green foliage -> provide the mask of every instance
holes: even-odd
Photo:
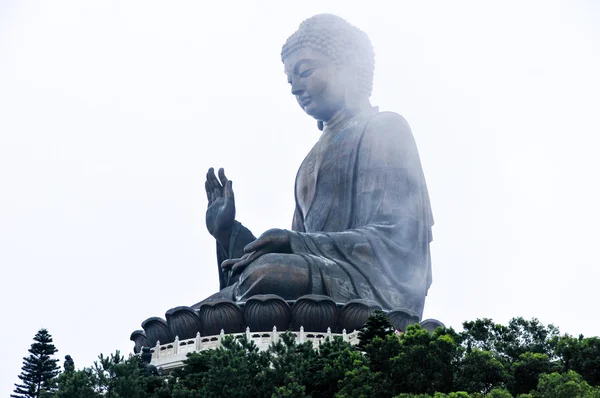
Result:
[[[226,336],[220,348],[189,354],[182,371],[175,374],[180,385],[176,390],[179,397],[192,397],[196,395],[186,395],[182,392],[186,390],[201,397],[266,397],[270,398],[272,394],[273,382],[269,377],[272,371],[269,367],[269,353],[260,351],[252,341],[248,341],[244,338],[237,340],[230,336]]]
[[[101,396],[96,392],[95,385],[95,380],[92,371],[88,369],[77,371],[71,371],[65,372],[59,375],[57,380],[58,388],[57,392],[53,396],[53,398],[98,398]]]
[[[339,390],[339,382],[345,377],[346,373],[354,369],[355,362],[362,360],[362,355],[358,352],[350,344],[343,342],[341,338],[337,338],[332,341],[327,341],[321,344],[318,351],[313,350],[314,355],[308,357],[308,372],[305,378],[307,389],[307,393],[316,397],[334,397]]]
[[[30,356],[23,358],[22,373],[18,376],[22,383],[15,385],[14,395],[13,393],[10,398],[20,398],[25,397],[37,398],[49,396],[56,388],[56,377],[59,372],[58,359],[54,359],[54,354],[58,351],[52,343],[53,341],[51,336],[46,329],[40,329],[34,337],[34,342],[28,351]]]
[[[556,372],[549,374],[545,374],[540,377],[536,393],[534,396],[546,398],[569,398],[578,397],[585,398],[600,397],[600,390],[592,388],[580,375],[571,370],[566,373],[561,374]]]
[[[493,388],[502,386],[507,379],[507,373],[503,365],[491,352],[482,350],[475,348],[466,354],[456,372],[455,386],[458,390],[462,390],[473,393],[478,392],[486,394],[492,391]]]
[[[354,369],[346,373],[345,377],[341,385],[340,391],[334,396],[337,398],[365,398],[378,396],[383,397],[390,395],[385,393],[386,390],[381,383],[382,380],[381,373],[375,373],[361,360],[357,360],[353,365]]]
[[[510,383],[510,390],[514,395],[527,393],[533,390],[537,386],[539,377],[543,374],[552,372],[559,369],[558,368],[557,364],[551,362],[548,355],[539,353],[526,352],[521,354],[518,361],[514,362],[512,366],[512,379]]]
[[[463,349],[455,342],[456,334],[452,329],[438,328],[431,334],[416,324],[409,326],[400,339],[400,354],[390,360],[391,364],[391,372],[390,376],[392,389],[395,393],[409,392],[418,393],[451,392],[453,387],[455,369]]]
[[[189,354],[182,367],[165,376],[157,376],[154,369],[142,363],[137,355],[126,360],[119,352],[107,357],[101,355],[92,368],[66,372],[57,377],[58,389],[52,398],[204,398],[208,397],[305,398],[370,398],[505,398],[514,397],[525,398],[600,397],[598,369],[600,339],[594,338],[559,336],[555,327],[542,325],[536,320],[512,319],[507,326],[495,324],[489,318],[465,323],[465,330],[459,334],[450,328],[438,328],[431,334],[417,324],[409,326],[404,334],[398,335],[393,333],[381,313],[376,313],[362,330],[361,351],[339,338],[322,342],[317,350],[310,342],[297,344],[292,333],[280,334],[279,341],[263,352],[253,342],[229,336],[224,339],[220,348]]]
[[[600,338],[597,337],[585,338],[581,335],[577,338],[566,335],[557,340],[557,353],[562,359],[564,365],[563,370],[565,371],[572,370],[580,374],[590,385],[600,385]]]
[[[287,383],[285,385],[276,388],[271,397],[274,398],[303,398],[307,397],[306,393],[306,387],[298,383],[295,379],[295,373],[290,373],[286,375],[286,379]]]
[[[162,397],[167,397],[171,395],[166,395],[167,387],[163,378],[156,376],[150,376],[146,370],[139,356],[133,356],[126,360],[117,350],[116,353],[106,357],[101,354],[90,370],[94,381],[95,391],[105,398],[117,398],[121,397],[136,398],[143,398],[151,396]]]
[[[552,325],[544,326],[534,317],[530,322],[521,317],[510,319],[510,321],[503,336],[501,348],[505,355],[514,360],[520,359],[521,355],[527,352],[543,354],[548,355],[549,359],[554,359],[555,337],[559,336],[559,329]]]
[[[358,338],[359,340],[358,349],[363,351],[367,345],[376,337],[383,339],[387,336],[394,333],[394,329],[387,318],[384,312],[380,310],[375,310],[371,316],[367,320],[364,326],[359,331]]]
[[[496,324],[490,319],[485,318],[463,323],[464,331],[461,335],[463,344],[467,350],[478,348],[485,351],[489,351],[501,358],[506,362],[513,362],[519,360],[520,355],[526,352],[546,354],[553,360],[554,356],[554,350],[559,332],[558,328],[552,325],[545,326],[534,318],[530,321],[518,317],[510,320],[507,326]]]
[[[493,388],[486,396],[486,398],[513,398],[513,396],[508,390],[499,388]]]

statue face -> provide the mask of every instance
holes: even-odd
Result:
[[[292,93],[296,98],[301,108],[309,115],[318,120],[327,122],[338,111],[346,106],[346,88],[348,83],[344,77],[345,75],[343,68],[336,66],[329,57],[317,51],[306,48],[294,52],[284,61],[284,70],[291,88]]]

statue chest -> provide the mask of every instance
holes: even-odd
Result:
[[[322,165],[326,151],[326,145],[318,145],[322,143],[317,143],[308,155],[299,170],[296,182],[296,193],[297,203],[303,215],[307,214],[316,192],[319,173],[319,171]]]
[[[333,203],[335,207],[348,205],[347,200],[343,200],[351,190],[354,164],[360,129],[350,129],[318,142],[306,157],[298,172],[295,187],[297,204],[305,221],[323,215],[328,212]]]

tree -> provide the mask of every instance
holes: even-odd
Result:
[[[462,348],[456,344],[457,335],[453,329],[437,328],[432,335],[418,324],[408,325],[406,332],[400,338],[401,347],[400,354],[390,360],[391,366],[390,379],[393,393],[431,393],[439,392],[448,393],[453,391],[453,382],[455,377],[456,365],[462,353]]]
[[[18,376],[23,384],[15,384],[14,394],[10,398],[38,398],[48,396],[56,389],[56,377],[59,372],[58,360],[53,357],[58,350],[52,343],[53,341],[51,336],[46,329],[40,329],[34,337],[34,342],[29,350],[30,355],[24,358],[24,361],[21,374]]]
[[[547,373],[551,373],[558,370],[558,365],[550,361],[549,357],[545,354],[526,352],[521,354],[518,361],[514,362],[512,368],[512,379],[509,390],[515,395],[528,393],[536,388],[540,375]]]
[[[91,369],[75,370],[72,361],[65,361],[65,372],[57,377],[58,389],[51,398],[195,398],[218,397],[291,398],[321,397],[326,398],[511,398],[561,398],[565,397],[600,398],[600,387],[594,387],[600,373],[600,339],[556,335],[556,328],[543,326],[537,320],[527,321],[515,317],[508,326],[498,325],[487,319],[465,323],[465,331],[459,334],[451,328],[438,328],[431,334],[417,324],[408,326],[404,334],[394,334],[385,317],[375,313],[362,331],[363,352],[340,338],[322,340],[317,349],[310,341],[297,345],[293,333],[284,333],[266,350],[262,351],[243,336],[228,336],[223,339],[219,348],[189,354],[182,367],[163,377],[138,356],[125,359],[119,353],[106,357],[102,355]]]
[[[545,374],[540,376],[536,396],[544,398],[572,398],[576,397],[585,398],[600,397],[600,391],[593,389],[587,382],[582,379],[581,375],[571,370],[564,374],[557,373]]]
[[[367,320],[364,326],[359,331],[358,338],[359,340],[358,349],[363,351],[368,344],[376,337],[383,339],[388,335],[393,334],[394,329],[383,311],[379,310],[375,310]]]
[[[535,318],[529,321],[521,317],[517,317],[510,320],[503,336],[500,346],[502,352],[514,361],[519,360],[521,355],[527,352],[543,354],[547,355],[551,360],[555,359],[555,346],[556,339],[559,335],[559,329],[551,324],[546,326],[541,323]]]
[[[126,360],[117,349],[116,353],[109,356],[105,356],[101,354],[90,371],[95,391],[101,396],[105,398],[116,398],[125,397],[130,398],[169,397],[171,396],[164,378],[152,375],[146,368],[146,364],[144,364],[139,356],[132,356]]]
[[[60,374],[57,379],[58,391],[53,396],[53,398],[98,398],[102,396],[95,391],[95,381],[91,369],[83,369],[85,370],[77,371],[73,370]]]
[[[600,338],[597,337],[585,338],[581,335],[577,338],[566,335],[559,339],[557,350],[558,355],[562,358],[564,366],[564,371],[573,370],[578,373],[591,385],[596,386],[600,385]]]
[[[354,369],[347,373],[342,383],[339,392],[334,396],[337,398],[345,398],[390,397],[391,395],[381,382],[384,377],[381,373],[374,373],[369,367],[365,365],[364,361],[359,359],[353,365]]]
[[[339,390],[339,382],[344,379],[346,374],[354,369],[355,362],[361,359],[361,354],[348,343],[343,341],[338,337],[332,341],[328,340],[320,344],[319,348],[314,356],[310,357],[307,362],[312,372],[308,373],[306,378],[307,393],[314,397],[333,398]]]
[[[505,365],[519,360],[520,355],[527,352],[545,354],[551,359],[555,359],[555,351],[556,341],[559,334],[559,329],[552,325],[545,326],[535,318],[529,321],[521,317],[510,319],[508,326],[496,324],[490,319],[485,318],[463,323],[464,332],[461,333],[461,340],[464,347],[469,351],[475,347],[485,351],[489,351],[504,361]]]
[[[174,386],[173,396],[182,397],[260,397],[271,398],[275,388],[273,381],[278,376],[283,381],[285,374],[281,372],[275,372],[270,369],[270,352],[260,351],[253,341],[249,341],[243,336],[238,340],[232,336],[226,336],[221,342],[221,347],[213,350],[207,350],[189,354],[182,370],[174,373],[174,377],[177,381],[178,386]],[[289,381],[277,385],[289,384]]]
[[[458,369],[455,381],[455,386],[457,390],[466,391],[472,393],[477,392],[487,394],[495,387],[500,387],[505,383],[507,376],[504,367],[500,361],[495,358],[489,351],[483,351],[476,348],[467,353],[460,363]]]

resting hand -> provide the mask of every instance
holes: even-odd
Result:
[[[291,253],[290,241],[288,232],[281,229],[271,229],[262,234],[259,238],[249,244],[244,249],[245,253],[241,258],[225,260],[221,265],[222,269],[225,271],[231,270],[231,274],[232,276],[242,272],[247,266],[260,257],[265,254],[272,253]]]

